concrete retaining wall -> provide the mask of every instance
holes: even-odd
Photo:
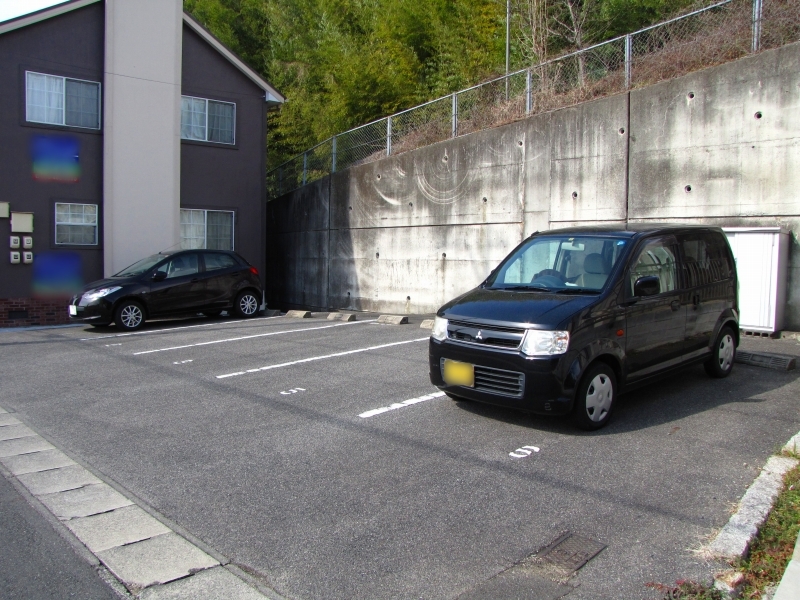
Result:
[[[794,44],[660,84],[541,115],[495,129],[479,132],[339,172],[269,203],[268,298],[271,307],[335,308],[392,312],[432,312],[453,297],[477,285],[512,248],[532,232],[570,225],[635,221],[708,223],[722,226],[779,225],[793,231],[786,328],[800,329],[800,108],[800,44]]]

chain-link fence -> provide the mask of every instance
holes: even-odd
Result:
[[[800,40],[800,2],[796,0],[726,0],[716,4],[618,38],[537,65],[424,104],[340,134],[299,155],[267,173],[268,197],[274,198],[336,171],[460,135],[511,122],[528,116],[668,79],[703,68],[723,63],[745,55]]]

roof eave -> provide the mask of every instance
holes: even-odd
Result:
[[[277,105],[285,102],[285,97],[250,67],[238,56],[215,37],[188,13],[184,11],[183,16],[183,21],[187,25],[253,82],[265,92],[265,103],[272,105]]]
[[[102,1],[100,0],[74,0],[60,4],[31,13],[0,23],[0,34],[2,34],[34,24],[56,16],[64,14],[91,4]]]

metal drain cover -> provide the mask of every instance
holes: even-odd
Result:
[[[786,371],[795,369],[796,363],[796,358],[792,356],[780,354],[760,352],[736,351],[735,362],[748,365]]]
[[[562,534],[536,556],[537,561],[547,562],[562,570],[573,572],[579,569],[607,546],[595,540],[580,536],[568,531]]]

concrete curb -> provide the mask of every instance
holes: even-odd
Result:
[[[408,316],[392,315],[380,315],[377,321],[380,324],[397,325],[408,324]]]
[[[774,503],[782,488],[785,475],[800,462],[796,459],[782,456],[771,456],[758,476],[745,493],[741,500],[737,511],[709,545],[706,550],[709,555],[732,562],[746,557],[753,541],[769,515]],[[772,600],[786,600],[800,598],[800,535],[794,553],[775,596]],[[740,592],[742,580],[741,574],[733,570],[726,570],[714,576],[714,587],[730,597],[736,598]],[[800,431],[783,446],[784,451],[795,452],[800,445]]]

